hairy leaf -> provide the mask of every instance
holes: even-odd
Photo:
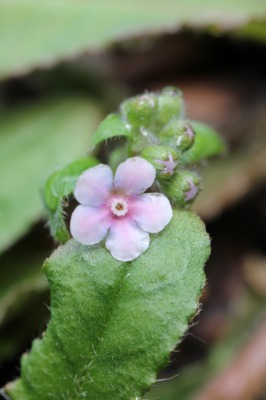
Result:
[[[48,221],[50,228],[51,234],[54,238],[63,243],[67,241],[70,237],[69,233],[64,220],[63,202],[66,196],[68,196],[73,193],[77,179],[82,172],[90,167],[95,166],[98,162],[96,159],[90,156],[75,161],[60,170],[53,173],[46,182],[44,190],[44,199],[48,214]]]
[[[194,143],[192,147],[182,155],[181,160],[184,164],[191,164],[196,163],[202,160],[213,156],[218,155],[225,151],[225,144],[221,137],[210,127],[200,122],[195,121],[191,121],[191,124],[196,134]]]
[[[1,186],[0,195],[0,251],[4,250],[29,229],[31,225],[43,215],[43,208],[41,198],[41,188],[46,177],[57,167],[63,165],[84,154],[90,143],[90,135],[100,119],[100,109],[87,99],[82,97],[71,97],[45,101],[13,111],[9,111],[4,114],[0,122],[0,182]]]
[[[139,399],[155,380],[158,370],[168,361],[169,355],[186,330],[189,321],[198,307],[198,300],[205,281],[203,266],[209,254],[209,238],[200,219],[193,213],[186,211],[175,211],[173,219],[166,229],[159,234],[153,236],[149,250],[132,263],[122,263],[114,259],[102,245],[83,246],[72,240],[57,250],[45,264],[44,269],[51,287],[51,309],[52,317],[43,340],[35,340],[30,354],[22,357],[22,377],[5,388],[13,400],[60,399],[116,400]]]
[[[191,0],[184,2],[169,0],[162,2],[158,0],[137,0],[130,2],[115,0],[111,2],[64,0],[33,1],[29,0],[0,0],[0,77],[6,77],[12,74],[19,74],[27,72],[36,66],[48,66],[64,59],[70,59],[90,49],[96,49],[109,44],[115,40],[127,38],[131,35],[138,35],[142,33],[154,33],[154,31],[177,31],[184,26],[198,29],[203,28],[216,33],[227,31],[257,38],[265,38],[265,5],[263,0],[242,0],[234,1],[226,0],[213,2],[209,0]],[[260,22],[259,29],[256,28],[256,22]]]
[[[101,123],[96,131],[93,136],[92,141],[93,145],[99,144],[99,143],[108,139],[116,137],[123,136],[130,138],[131,138],[131,132],[124,121],[122,121],[121,116],[117,114],[109,114]]]

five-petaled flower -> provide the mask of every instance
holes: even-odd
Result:
[[[172,217],[172,210],[169,200],[161,193],[144,193],[154,182],[156,175],[156,170],[149,162],[140,157],[133,157],[120,164],[117,169],[114,179],[112,171],[109,166],[101,164],[84,171],[77,180],[74,195],[80,204],[73,212],[70,223],[70,229],[73,237],[79,242],[85,245],[92,245],[98,243],[107,236],[106,245],[113,257],[121,261],[131,261],[146,251],[150,243],[149,233],[156,233],[161,231],[170,221]]]

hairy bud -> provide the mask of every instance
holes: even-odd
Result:
[[[157,179],[162,180],[168,179],[174,174],[176,167],[178,163],[178,154],[174,148],[163,146],[155,145],[153,146],[148,146],[142,151],[141,156],[151,163],[155,167],[157,174]]]
[[[195,199],[199,192],[200,188],[200,179],[197,173],[191,171],[185,170],[181,170],[176,173],[173,178],[168,185],[165,185],[164,190],[167,196],[168,196],[172,203],[176,204],[183,207],[192,203]]]
[[[158,108],[157,121],[160,126],[164,126],[166,124],[174,117],[182,117],[184,112],[184,106],[182,92],[176,88],[170,87],[165,87],[158,98]]]
[[[158,99],[156,95],[152,93],[147,93],[141,96],[137,96],[123,102],[121,106],[121,112],[126,118],[130,124],[137,128],[144,127],[148,127],[152,124],[158,109]]]
[[[181,120],[173,119],[164,127],[160,134],[161,141],[175,147],[179,150],[183,152],[189,149],[193,145],[195,138],[195,134],[193,129],[190,124],[186,121]]]

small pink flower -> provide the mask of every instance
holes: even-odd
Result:
[[[73,212],[70,223],[70,229],[73,236],[78,242],[87,245],[97,244],[107,236],[106,245],[113,257],[121,261],[131,261],[148,249],[150,241],[149,233],[156,233],[161,231],[170,221],[172,217],[172,210],[169,200],[163,195],[159,193],[142,193],[153,184],[156,176],[156,170],[147,160],[138,157],[128,159],[119,165],[114,178],[110,167],[102,164],[84,171],[78,179],[74,193],[75,197],[81,204]]]
[[[155,160],[160,163],[164,166],[163,174],[170,175],[171,177],[174,173],[176,167],[178,163],[174,160],[172,155],[170,153],[167,161],[159,160]]]
[[[194,183],[192,179],[189,179],[188,182],[190,186],[190,189],[186,192],[185,193],[185,201],[189,201],[194,199],[197,195],[199,191],[199,187]]]

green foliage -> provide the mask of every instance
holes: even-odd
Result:
[[[144,32],[179,30],[184,26],[197,29],[201,28],[218,33],[229,31],[236,34],[240,31],[242,35],[249,36],[250,29],[245,30],[245,26],[249,26],[250,21],[257,21],[261,28],[256,30],[256,22],[252,26],[252,37],[265,38],[265,26],[261,25],[265,14],[265,3],[260,0],[240,0],[236,1],[224,0],[219,2],[207,0],[191,0],[184,2],[178,2],[174,0],[166,0],[163,4],[158,0],[136,0],[131,3],[119,0],[104,3],[94,0],[89,1],[61,0],[36,1],[24,0],[0,0],[0,76],[4,77],[14,74],[25,73],[37,66],[47,66],[65,59],[70,59],[90,49],[97,49],[119,39]]]
[[[69,233],[64,220],[64,214],[63,209],[64,203],[64,199],[68,196],[73,193],[77,179],[82,172],[90,167],[95,166],[98,162],[94,157],[87,157],[75,161],[62,169],[53,173],[46,182],[44,190],[44,196],[45,206],[47,207],[48,215],[48,221],[52,236],[59,241],[63,243],[67,241],[70,237]]]
[[[130,138],[131,138],[132,134],[130,129],[125,122],[121,118],[118,114],[109,114],[101,123],[97,129],[93,136],[92,142],[95,146],[96,145],[108,139],[116,137],[124,136]]]
[[[65,97],[40,102],[35,105],[30,105],[14,111],[7,111],[2,117],[0,124],[0,180],[1,184],[0,201],[0,252],[9,246],[19,237],[27,231],[31,225],[43,215],[43,207],[40,192],[44,179],[58,166],[63,165],[82,155],[90,143],[90,135],[100,118],[100,108],[84,97]]]
[[[196,121],[190,121],[191,124],[195,133],[195,141],[192,147],[187,151],[182,154],[181,161],[185,164],[192,164],[197,163],[203,159],[214,156],[218,155],[223,152],[225,152],[225,144],[221,137],[211,128],[207,125]]]
[[[209,254],[209,238],[201,221],[192,213],[184,211],[175,211],[173,219],[166,229],[159,234],[153,236],[149,250],[132,263],[122,263],[114,259],[101,244],[89,247],[83,246],[72,240],[58,250],[46,261],[44,269],[50,283],[52,300],[51,307],[52,316],[46,333],[43,339],[34,341],[30,354],[22,356],[22,377],[5,388],[12,400],[61,399],[122,400],[139,399],[155,380],[158,370],[168,361],[169,353],[184,333],[188,323],[198,306],[198,300],[205,281],[203,270],[203,266]]]

